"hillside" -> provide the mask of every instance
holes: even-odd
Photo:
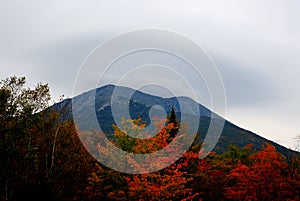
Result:
[[[24,88],[25,78],[11,77],[0,84],[0,151],[1,155],[0,166],[0,200],[16,201],[31,200],[60,200],[64,201],[75,200],[201,200],[205,201],[218,200],[245,200],[249,198],[253,200],[299,200],[300,190],[300,160],[296,157],[282,157],[299,154],[248,131],[242,129],[216,115],[191,99],[186,97],[161,98],[123,87],[118,87],[122,93],[117,96],[111,94],[116,86],[109,85],[82,94],[71,99],[67,99],[47,108],[47,102],[50,98],[48,85],[39,85],[33,89]],[[212,153],[204,158],[199,158],[200,144],[207,134],[208,127],[213,121],[220,122],[226,122],[222,134],[215,149],[216,153]],[[148,126],[153,116],[153,112],[157,112],[159,118],[166,118],[166,110],[169,114],[172,107],[173,108],[167,124],[160,120],[161,126],[151,138],[143,139],[128,136]],[[114,115],[121,117],[125,114],[126,118],[140,119],[126,121],[124,125],[130,128],[125,132],[121,129],[114,127],[114,135],[112,135],[112,124],[116,123],[112,115],[112,110]],[[113,143],[98,140],[103,137],[97,130],[92,130],[94,125],[101,126],[108,138],[114,139]],[[183,140],[192,136],[191,140],[195,142],[188,150],[189,144],[181,153],[180,150]],[[184,132],[178,132],[176,117],[180,119],[186,117],[180,126],[185,127]],[[74,120],[80,121],[80,131],[75,127]],[[165,149],[170,155],[156,155]],[[199,131],[188,132],[194,124]],[[114,151],[115,146],[120,148],[121,155]],[[178,153],[180,158],[173,158],[172,153]],[[242,147],[252,143],[256,151],[250,146]],[[129,109],[126,115],[126,102]],[[270,144],[259,147],[266,142]],[[212,127],[213,135],[216,128]],[[199,115],[195,110],[200,109]],[[132,93],[131,99],[127,96]],[[160,106],[153,109],[156,104]],[[185,112],[180,112],[183,107]]]
[[[222,117],[218,116],[202,105],[187,97],[180,97],[164,98],[148,94],[125,87],[118,87],[124,94],[129,93],[133,94],[130,100],[126,100],[126,98],[121,96],[117,97],[114,101],[121,105],[125,101],[129,101],[129,112],[130,118],[135,119],[139,117],[148,125],[150,122],[149,111],[152,106],[159,105],[169,114],[173,106],[174,108],[178,119],[180,119],[181,114],[180,110],[179,101],[187,106],[188,110],[185,111],[191,119],[200,116],[200,120],[198,130],[198,134],[203,141],[205,137],[212,118],[218,118],[222,121]],[[90,114],[96,111],[97,120],[102,130],[107,136],[109,138],[113,138],[113,130],[112,125],[116,123],[112,115],[111,98],[113,91],[116,86],[112,85],[107,85],[96,89],[95,95],[95,110],[92,112],[90,96],[93,91],[89,91],[73,98],[80,104],[80,108],[74,108],[76,112],[81,114],[81,119],[89,119]],[[251,143],[255,149],[260,150],[263,144],[268,143],[276,147],[276,150],[287,156],[291,154],[296,155],[300,155],[299,153],[289,149],[274,142],[264,138],[252,132],[239,127],[230,122],[225,120],[224,128],[220,138],[214,150],[219,153],[225,152],[230,144],[236,145],[239,147],[243,147]],[[72,119],[72,99],[67,99],[51,107],[61,110],[63,107],[67,112],[65,118]],[[91,129],[90,128],[89,120],[84,125],[80,125],[80,129],[85,130]],[[197,104],[199,108],[200,114],[196,114],[193,107],[193,105]],[[126,108],[119,108],[121,115]]]

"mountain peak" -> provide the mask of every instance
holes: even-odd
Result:
[[[299,153],[286,148],[272,141],[266,139],[252,132],[243,129],[217,115],[202,105],[196,102],[192,99],[188,97],[178,97],[164,98],[152,95],[124,86],[117,86],[110,84],[97,88],[95,94],[94,92],[95,97],[90,97],[92,90],[79,95],[72,99],[78,102],[80,107],[73,108],[77,114],[80,114],[80,118],[86,119],[86,124],[79,128],[83,130],[90,129],[88,121],[92,113],[95,113],[97,118],[98,123],[104,133],[110,138],[112,138],[114,131],[112,126],[117,121],[112,114],[112,97],[113,93],[116,88],[121,91],[124,96],[114,97],[114,101],[119,104],[120,108],[118,111],[121,115],[125,111],[130,114],[129,118],[136,119],[139,117],[147,124],[151,123],[151,118],[149,116],[149,112],[152,107],[158,105],[164,110],[167,117],[173,106],[179,120],[183,112],[188,114],[190,120],[199,118],[198,135],[203,141],[207,133],[208,129],[215,129],[210,127],[212,118],[225,121],[224,128],[214,151],[219,152],[226,151],[228,146],[232,144],[242,147],[252,143],[255,149],[260,150],[263,144],[268,143],[276,147],[277,150],[287,156],[291,154],[300,155]],[[69,101],[60,103],[69,110],[69,114],[72,114],[72,107]],[[179,102],[185,105],[185,111],[181,111]],[[121,105],[125,102],[129,103],[127,108]],[[93,100],[96,102],[93,104],[86,100]],[[132,97],[126,97],[127,94],[132,94]],[[188,120],[184,123],[194,122]],[[62,107],[56,107],[59,111]],[[196,104],[198,108],[194,108]]]

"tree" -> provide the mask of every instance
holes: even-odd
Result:
[[[187,151],[177,162],[172,164],[168,167],[157,172],[145,174],[131,175],[123,174],[98,165],[96,171],[88,178],[89,184],[87,188],[90,193],[96,197],[92,199],[129,200],[191,200],[199,195],[197,192],[193,192],[193,189],[187,186],[194,178],[190,176],[189,167],[193,162],[198,160],[198,152]],[[133,153],[137,153],[141,154],[150,153],[157,151],[168,146],[169,133],[166,131],[172,129],[174,124],[168,124],[162,130],[157,129],[158,133],[155,136],[144,139],[135,138],[128,136],[129,133],[134,136],[138,131],[141,131],[144,125],[140,124],[134,120],[123,120],[122,123],[125,130],[123,131],[117,127],[115,127],[116,145],[125,150]],[[138,167],[134,160],[128,160],[131,164],[132,168],[146,168],[142,165],[149,166],[161,165],[161,160],[169,160],[167,158],[151,159],[151,164],[140,164]],[[156,120],[155,123],[159,129],[164,121],[160,120]],[[120,159],[113,160],[113,162],[117,164]]]
[[[295,138],[293,138],[295,142],[295,146],[294,146],[296,151],[300,151],[300,135],[296,136]]]
[[[13,191],[18,185],[22,185],[28,178],[33,177],[37,166],[36,165],[37,160],[36,156],[37,152],[37,148],[33,143],[34,138],[37,131],[36,122],[39,121],[39,117],[36,113],[46,108],[50,99],[50,95],[48,85],[39,83],[36,85],[34,89],[26,88],[25,87],[26,82],[25,77],[19,77],[13,76],[0,81],[0,150],[1,156],[0,165],[1,169],[0,178],[0,193],[4,200],[8,200],[14,192]]]
[[[86,179],[90,170],[92,172],[95,161],[87,152],[79,140],[75,127],[72,121],[66,119],[64,115],[68,112],[68,105],[61,103],[63,108],[52,107],[48,109],[48,103],[50,96],[48,85],[39,83],[32,89],[25,87],[26,81],[24,77],[19,77],[13,76],[0,82],[0,170],[0,200],[37,200],[82,200],[85,193],[84,189],[87,184]]]
[[[167,121],[168,125],[172,125],[172,128],[169,130],[170,138],[168,141],[169,142],[174,138],[175,138],[179,130],[179,127],[176,116],[176,111],[175,113],[174,107],[172,107],[171,112],[167,119]]]
[[[288,167],[284,157],[278,152],[276,152],[275,147],[271,146],[270,144],[266,144],[261,151],[257,152],[250,156],[253,162],[252,164],[243,164],[240,160],[237,165],[237,166],[230,171],[229,176],[230,180],[230,184],[226,190],[226,194],[227,198],[234,200],[295,200],[299,199],[299,183],[298,186],[298,190],[295,192],[291,192],[291,189],[293,189],[293,185],[287,174],[286,175]]]
[[[86,178],[94,168],[95,160],[89,154],[82,144],[78,137],[78,134],[73,123],[73,122],[66,120],[62,122],[58,123],[58,116],[54,115],[53,119],[47,118],[43,123],[43,127],[42,131],[47,134],[39,137],[40,150],[39,160],[41,165],[43,162],[43,172],[39,175],[43,178],[43,182],[46,186],[50,186],[52,194],[53,200],[67,200],[82,199],[81,197],[85,195],[84,189],[87,184]],[[53,111],[49,114],[55,113]]]

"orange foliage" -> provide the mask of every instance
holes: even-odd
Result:
[[[186,153],[173,164],[159,171],[146,174],[132,175],[125,174],[97,165],[96,171],[92,173],[89,179],[89,183],[88,190],[94,199],[127,200],[273,200],[300,200],[300,161],[296,158],[292,158],[288,161],[272,146],[266,143],[260,151],[254,151],[251,145],[241,148],[234,146],[229,146],[228,151],[222,154],[212,153],[204,159],[198,160],[198,152],[201,147],[193,145]],[[128,136],[129,131],[134,134],[137,130],[141,130],[145,125],[134,122],[134,125],[128,124],[126,130],[121,130],[115,127],[115,135],[117,139],[116,145],[129,152],[142,154],[155,152],[163,148],[171,149],[174,148],[167,143],[170,138],[169,131],[172,130],[172,123],[157,131],[157,135],[144,139],[135,138]],[[127,159],[133,168],[143,168],[142,165],[159,165],[159,162],[153,159],[151,164],[137,164],[136,161]],[[178,136],[171,140],[175,141],[181,138]],[[158,159],[160,160],[168,160],[168,157]],[[118,159],[111,162],[118,164]],[[157,121],[158,128],[161,122]],[[101,149],[100,145],[97,149]]]
[[[231,179],[232,185],[228,187],[226,193],[227,197],[233,200],[296,200],[300,198],[290,191],[294,183],[292,178],[290,178],[286,175],[287,165],[283,156],[278,152],[276,152],[275,147],[268,144],[262,148],[262,150],[250,156],[254,163],[248,166],[239,162],[235,168],[231,170],[228,176]]]

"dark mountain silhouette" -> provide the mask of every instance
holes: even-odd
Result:
[[[129,101],[129,111],[130,118],[135,119],[139,117],[148,125],[151,121],[149,116],[149,112],[152,106],[157,105],[161,106],[169,115],[173,106],[174,110],[175,108],[177,118],[180,119],[181,115],[179,101],[185,105],[184,113],[188,113],[190,119],[200,116],[198,131],[198,135],[200,139],[204,139],[210,124],[212,118],[222,120],[222,118],[209,110],[209,109],[187,97],[180,97],[164,98],[148,94],[126,87],[117,86],[118,90],[122,91],[122,94],[132,94],[130,100],[122,95],[115,97],[114,102],[119,106],[118,110],[122,115],[128,108],[122,107],[122,104]],[[77,101],[77,107],[73,108],[76,112],[80,114],[80,118],[87,120],[84,125],[80,125],[80,129],[85,130],[90,129],[92,125],[89,125],[90,114],[96,112],[98,122],[102,130],[108,138],[113,138],[113,130],[112,125],[116,123],[112,115],[112,107],[111,102],[112,94],[116,86],[112,85],[108,85],[83,93],[73,99]],[[289,149],[274,142],[264,138],[252,132],[239,127],[226,120],[225,121],[224,127],[220,138],[214,149],[215,152],[221,153],[227,150],[228,146],[232,144],[241,147],[252,144],[254,149],[260,150],[263,144],[268,143],[276,147],[276,150],[288,157],[292,154],[300,157],[300,153]],[[52,106],[51,109],[56,109],[60,111],[65,110],[63,119],[72,119],[72,99],[67,99]],[[95,95],[94,104],[95,108],[91,107],[91,101],[93,101],[91,94]],[[197,115],[195,108],[193,108],[196,104],[199,108],[199,112]]]

